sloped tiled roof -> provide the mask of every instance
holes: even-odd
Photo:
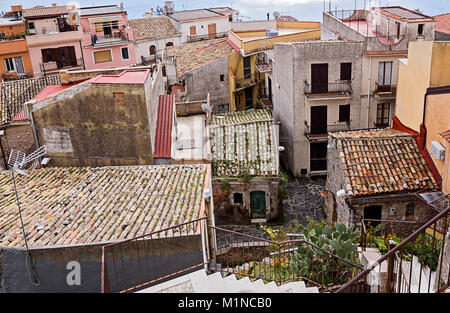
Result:
[[[152,38],[165,37],[180,34],[175,28],[168,18],[164,16],[144,18],[129,20],[129,25],[133,31],[133,35],[136,40],[143,39]]]
[[[156,127],[155,134],[155,145],[153,157],[156,158],[171,158],[172,154],[172,129],[173,125],[174,103],[174,94],[168,95],[160,95],[158,98],[158,107]]]
[[[0,125],[7,123],[19,113],[22,111],[24,103],[32,99],[47,86],[60,84],[60,75],[54,75],[45,77],[15,80],[0,83]],[[7,115],[9,110],[10,116]]]
[[[201,204],[206,174],[206,165],[183,165],[153,166],[131,166],[84,168],[49,168],[26,171],[30,176],[17,176],[17,182],[23,217],[29,245],[34,247],[60,245],[98,243],[131,238],[156,230],[186,222],[200,217],[202,205]],[[9,172],[3,170],[0,174],[0,246],[24,246],[13,186]]]
[[[213,39],[211,40],[207,40],[184,44],[178,47],[175,47],[168,50],[168,56],[174,56],[176,63],[177,76],[181,77],[188,72],[192,71],[210,63],[214,62],[228,56],[236,51],[234,49],[225,39]]]
[[[262,109],[260,110],[252,110],[233,113],[219,114],[213,115],[210,126],[213,175],[221,177],[238,177],[245,173],[255,176],[279,175],[278,144],[275,126],[269,110]]]
[[[443,14],[434,16],[435,22],[436,20],[435,30],[439,32],[450,34],[450,13],[447,13]]]
[[[23,9],[23,17],[26,18],[38,17],[53,16],[67,14],[73,11],[75,8],[74,6],[66,5],[64,6],[49,6],[47,7],[39,6],[32,8]]]
[[[336,138],[336,145],[344,176],[345,188],[349,196],[363,196],[399,192],[412,192],[422,189],[430,189],[438,187],[434,177],[429,167],[421,153],[413,136],[400,131],[389,129],[380,130],[350,131],[346,132],[330,133],[331,138]]]

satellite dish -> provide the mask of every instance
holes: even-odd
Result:
[[[274,11],[273,13],[273,17],[276,19],[280,18],[281,14],[277,11]]]

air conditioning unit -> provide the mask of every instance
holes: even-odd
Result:
[[[436,159],[437,160],[443,161],[445,158],[445,148],[437,141],[432,141],[431,144],[430,152]]]

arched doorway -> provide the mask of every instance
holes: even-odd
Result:
[[[156,49],[155,45],[151,45],[149,48],[150,55],[155,55],[156,53]]]

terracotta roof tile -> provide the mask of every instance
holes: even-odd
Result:
[[[162,16],[160,17],[143,18],[137,19],[129,20],[129,25],[133,31],[133,35],[136,40],[142,39],[164,37],[171,36],[175,35],[180,34],[175,28],[168,18]]]
[[[435,30],[439,32],[450,34],[450,13],[445,13],[447,14],[443,14],[434,16],[434,18],[436,22]]]
[[[206,173],[206,165],[172,165],[168,166],[131,166],[84,168],[50,168],[26,171],[30,176],[17,176],[17,183],[28,242],[31,247],[43,246],[98,243],[130,238],[199,218],[201,213],[201,203]],[[14,188],[9,172],[3,171],[0,175],[0,246],[24,246],[23,238],[18,217],[18,211],[15,199]]]
[[[267,176],[279,174],[278,145],[275,126],[270,111],[266,109],[261,109],[213,115],[210,124],[213,175],[223,177],[234,177],[239,176],[246,172],[253,176]]]
[[[234,48],[228,43],[226,39],[214,39],[210,40],[207,40],[184,44],[178,47],[174,47],[168,50],[168,56],[174,56],[176,63],[177,76],[181,77],[188,72],[192,71],[213,62],[223,58],[235,52]]]
[[[0,83],[0,125],[7,123],[19,113],[22,111],[24,103],[32,99],[44,89],[48,85],[55,85],[60,84],[60,79],[59,75],[54,75],[45,77],[37,78],[23,79],[4,82]],[[8,111],[10,112],[11,116],[8,116]]]
[[[50,16],[67,14],[73,11],[76,8],[73,6],[68,5],[64,6],[60,6],[38,7],[23,9],[23,17],[26,18],[45,16]]]
[[[438,187],[434,177],[419,149],[412,135],[392,129],[382,129],[382,130],[338,132],[329,134],[335,139],[346,183],[345,188],[349,196],[361,196],[406,191],[411,192],[423,189],[430,189]]]

